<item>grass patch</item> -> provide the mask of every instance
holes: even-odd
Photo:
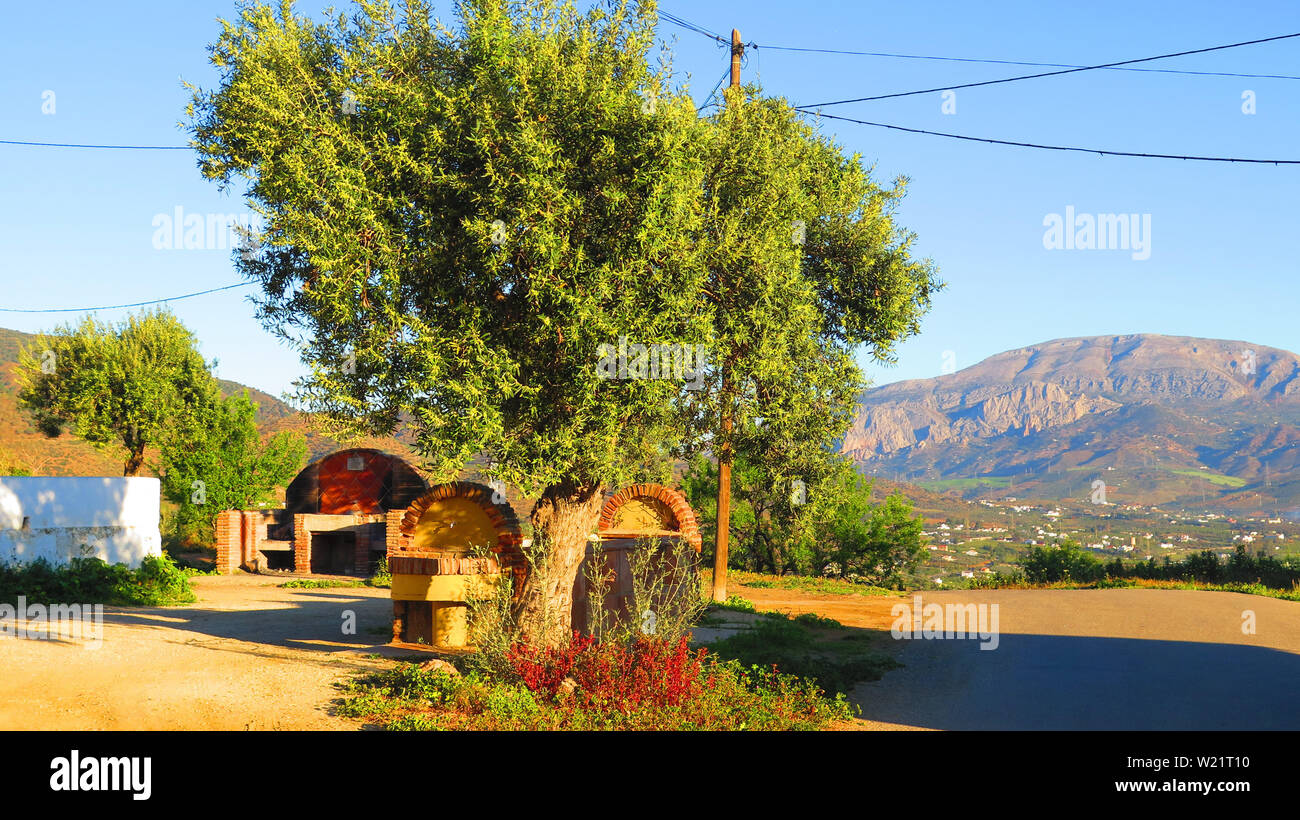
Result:
[[[312,589],[357,588],[367,587],[376,588],[391,588],[392,577],[388,570],[385,557],[380,562],[374,574],[366,579],[345,580],[339,579],[294,579],[278,585],[279,588],[292,589]]]
[[[765,589],[785,589],[827,594],[875,596],[904,596],[905,592],[834,578],[789,575],[785,576],[773,576],[734,570],[729,572],[728,577],[740,586]]]
[[[321,589],[344,588],[359,588],[367,585],[365,581],[361,580],[310,579],[296,579],[277,585],[278,588],[291,589]]]
[[[1004,476],[984,476],[982,477],[945,479],[937,480],[922,480],[914,483],[928,490],[941,492],[951,490],[964,490],[981,487],[1009,487],[1011,478]]]
[[[733,659],[744,665],[766,668],[775,666],[784,672],[815,681],[828,692],[847,693],[859,682],[877,680],[887,671],[900,665],[890,657],[867,646],[871,637],[862,632],[845,628],[836,621],[809,613],[792,618],[780,613],[770,613],[755,622],[752,627],[709,645],[711,651],[724,658]]]
[[[1204,479],[1216,485],[1225,486],[1233,488],[1239,488],[1243,486],[1247,483],[1245,479],[1206,471],[1196,470],[1170,470],[1173,474]]]

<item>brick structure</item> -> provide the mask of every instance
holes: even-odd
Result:
[[[413,502],[402,514],[396,536],[398,547],[394,549],[394,536],[390,535],[388,556],[391,570],[394,557],[418,554],[436,558],[436,553],[420,553],[415,541],[416,528],[430,507],[440,501],[457,498],[472,502],[482,509],[491,525],[497,540],[490,548],[498,564],[514,575],[517,588],[527,570],[527,563],[522,550],[523,538],[518,518],[512,507],[506,501],[494,502],[494,491],[488,486],[473,482],[453,482],[436,486],[426,494]]]
[[[589,576],[610,578],[610,584],[603,592],[603,611],[616,621],[639,618],[643,614],[636,612],[636,586],[633,576],[633,556],[644,544],[646,539],[656,539],[664,551],[659,571],[670,573],[674,579],[671,590],[662,590],[660,594],[687,594],[681,586],[695,583],[694,555],[681,556],[674,550],[665,549],[675,542],[684,543],[697,555],[702,551],[702,540],[695,515],[683,496],[673,489],[657,484],[637,484],[618,490],[607,499],[599,516],[597,537],[589,546],[574,586],[572,625],[574,629],[585,632],[589,629],[595,591],[590,588]],[[660,603],[641,602],[642,608],[657,609]],[[687,560],[691,567],[679,565],[678,560]]]
[[[391,592],[394,607],[393,640],[399,642],[462,647],[465,642],[466,601],[471,594],[483,594],[498,582],[512,583],[513,594],[520,594],[527,570],[518,518],[508,503],[494,501],[494,491],[485,485],[469,482],[455,482],[436,486],[412,503],[399,517],[393,510],[386,517],[387,562],[394,579]],[[493,554],[479,557],[470,552],[474,546],[485,546]]]
[[[231,574],[239,567],[242,550],[242,516],[239,510],[227,510],[218,513],[215,525],[216,571],[220,574]]]
[[[294,572],[300,574],[309,574],[311,570],[311,531],[306,528],[306,514],[299,513],[293,516],[293,568]]]
[[[702,539],[695,514],[684,497],[679,492],[659,484],[637,484],[621,489],[606,500],[599,519],[598,531],[603,535],[616,536],[624,532],[634,535],[651,534],[673,535],[689,543],[698,554],[702,549]]]
[[[385,520],[390,512],[403,513],[412,501],[427,493],[429,484],[413,467],[398,457],[374,449],[360,448],[339,451],[318,459],[303,469],[287,488],[285,508],[274,510],[223,511],[218,517],[218,571],[228,574],[238,568],[258,571],[265,569],[289,570],[299,574],[315,572],[368,575],[375,559],[386,552]]]

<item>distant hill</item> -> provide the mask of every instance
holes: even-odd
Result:
[[[905,381],[866,391],[840,449],[856,461],[861,470],[972,498],[1014,495],[1027,498],[1089,500],[1095,480],[1105,481],[1109,502],[1223,507],[1243,511],[1300,510],[1300,359],[1295,353],[1245,342],[1141,334],[1055,340],[998,354],[962,371],[929,379]]]
[[[33,338],[32,334],[0,328],[0,470],[12,464],[25,467],[36,475],[121,476],[126,451],[119,447],[99,449],[67,433],[53,440],[36,431],[18,407],[14,371],[19,349]],[[217,380],[224,396],[247,389],[250,399],[258,405],[256,418],[260,431],[265,435],[285,430],[300,432],[306,437],[310,460],[341,448],[339,442],[312,430],[309,418],[281,400],[260,390],[230,380]],[[414,451],[400,437],[367,439],[355,445],[378,448],[399,455],[418,464]]]

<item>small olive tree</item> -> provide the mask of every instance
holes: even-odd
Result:
[[[715,499],[721,524],[714,530],[714,601],[725,601],[729,532],[748,516],[754,537],[770,539],[764,551],[773,563],[799,563],[791,549],[781,558],[783,536],[769,531],[761,519],[771,513],[786,530],[797,512],[789,502],[792,485],[816,493],[836,467],[831,448],[850,425],[857,398],[866,384],[853,356],[862,346],[877,360],[890,361],[897,342],[917,332],[935,291],[942,287],[932,262],[912,258],[913,235],[896,224],[895,211],[906,190],[905,178],[881,187],[856,155],[848,155],[782,99],[764,98],[756,87],[728,89],[724,104],[708,119],[703,216],[698,244],[708,276],[701,294],[711,317],[711,377],[701,381],[707,388],[687,396],[691,452],[708,451],[717,462]],[[747,498],[734,508],[731,503],[732,467],[744,461]]]
[[[17,368],[20,406],[28,412],[39,430],[54,438],[66,430],[100,448],[121,445],[126,451],[123,476],[137,476],[143,468],[146,448],[157,445],[180,429],[194,429],[204,408],[216,400],[217,386],[191,332],[172,314],[162,310],[134,315],[115,326],[86,316],[79,325],[65,325],[48,334],[39,335],[20,351]]]
[[[307,452],[305,439],[300,433],[282,432],[263,438],[256,424],[256,406],[245,392],[216,400],[203,411],[195,428],[167,438],[160,447],[162,494],[177,505],[173,522],[175,533],[207,543],[211,542],[215,513],[227,509],[245,509],[276,500],[276,489],[287,484],[304,465]]]

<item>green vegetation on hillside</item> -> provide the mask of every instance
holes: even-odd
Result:
[[[1272,590],[1295,591],[1300,585],[1300,560],[1292,556],[1282,559],[1262,554],[1250,555],[1242,545],[1227,559],[1221,560],[1218,555],[1208,550],[1192,555],[1181,561],[1166,560],[1159,563],[1153,560],[1126,562],[1119,558],[1106,562],[1079,547],[1075,542],[1067,541],[1057,547],[1034,547],[1022,562],[1024,581],[1030,584],[1087,583],[1133,579],[1188,582],[1205,585],[1258,585]],[[1002,579],[1013,584],[1016,579]],[[984,586],[994,585],[985,581]]]
[[[1226,486],[1234,488],[1239,488],[1245,486],[1247,481],[1242,478],[1220,474],[1204,470],[1169,470],[1173,474],[1204,479],[1216,485]]]
[[[938,491],[959,490],[966,490],[977,487],[1009,487],[1011,480],[1008,476],[983,476],[982,477],[927,480],[917,480],[917,484],[927,489]]]

